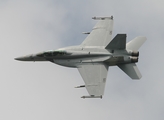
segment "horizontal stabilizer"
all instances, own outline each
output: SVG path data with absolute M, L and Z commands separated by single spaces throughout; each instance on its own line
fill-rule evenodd
M 142 36 L 138 37 L 137 37 L 132 40 L 126 44 L 126 48 L 127 50 L 131 50 L 138 51 L 138 50 L 146 40 L 146 37 L 140 37 Z
M 127 74 L 130 78 L 135 79 L 140 79 L 142 76 L 140 72 L 135 63 L 129 63 L 131 64 L 126 64 L 118 65 L 119 68 Z
M 110 49 L 113 50 L 117 49 L 118 50 L 127 48 L 126 47 L 126 34 L 117 34 L 113 39 L 106 47 L 106 49 Z

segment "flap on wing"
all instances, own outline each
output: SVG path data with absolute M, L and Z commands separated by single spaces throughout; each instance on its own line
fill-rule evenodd
M 113 39 L 106 47 L 106 49 L 110 49 L 112 50 L 119 49 L 117 50 L 121 49 L 125 49 L 126 47 L 126 34 L 117 34 Z
M 99 20 L 97 24 L 96 24 L 91 32 L 84 41 L 83 41 L 81 45 L 84 46 L 101 46 L 105 47 L 111 40 L 113 27 L 113 19 L 109 18 L 111 19 L 103 19 Z
M 138 68 L 135 63 L 129 63 L 131 64 L 126 64 L 118 65 L 119 68 L 127 74 L 130 78 L 135 79 L 140 79 L 142 76 Z
M 103 64 L 92 64 L 90 65 L 83 65 L 79 68 L 78 69 L 85 83 L 85 86 L 87 90 L 90 95 L 99 96 L 103 95 L 104 93 L 105 86 L 107 75 L 108 70 L 108 66 L 107 66 Z

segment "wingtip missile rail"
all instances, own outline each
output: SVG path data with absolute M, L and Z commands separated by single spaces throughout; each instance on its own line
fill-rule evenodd
M 74 88 L 81 88 L 86 86 L 84 85 L 80 85 L 82 86 L 77 86 Z
M 90 32 L 81 32 L 84 34 L 90 34 Z
M 113 21 L 113 16 L 109 17 L 93 17 L 91 18 L 95 20 L 99 20 L 112 19 Z
M 100 96 L 96 96 L 93 95 L 89 96 L 82 96 L 81 98 L 85 99 L 86 98 L 101 98 L 102 100 L 102 95 Z

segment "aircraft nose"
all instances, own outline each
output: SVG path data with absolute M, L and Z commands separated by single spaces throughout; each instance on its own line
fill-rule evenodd
M 27 55 L 29 56 L 24 56 L 15 58 L 15 60 L 24 61 L 33 61 L 34 60 L 33 55 Z

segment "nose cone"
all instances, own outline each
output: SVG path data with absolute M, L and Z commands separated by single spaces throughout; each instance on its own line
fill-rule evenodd
M 33 61 L 34 59 L 32 55 L 27 55 L 29 56 L 24 56 L 15 58 L 15 60 L 24 61 Z

